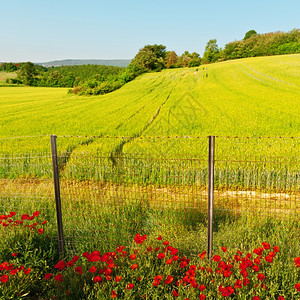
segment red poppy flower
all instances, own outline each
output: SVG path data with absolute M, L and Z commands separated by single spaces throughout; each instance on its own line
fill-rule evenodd
M 221 290 L 222 296 L 227 297 L 234 293 L 234 288 L 230 287 L 232 286 L 227 286 L 229 287 L 224 288 Z
M 174 248 L 172 248 L 172 250 L 170 252 L 171 255 L 176 255 L 178 253 L 178 249 Z
M 263 281 L 265 279 L 265 275 L 261 273 L 260 272 L 257 276 L 257 278 L 261 281 Z
M 172 282 L 174 278 L 170 275 L 168 275 L 165 281 L 165 284 L 168 284 Z
M 105 275 L 108 276 L 106 275 L 111 275 L 112 271 L 110 268 L 108 268 L 105 270 Z
M 178 297 L 179 295 L 177 291 L 173 290 L 172 294 L 173 294 L 174 297 Z
M 5 274 L 1 276 L 1 282 L 3 283 L 7 282 L 8 279 L 8 275 Z
M 223 252 L 227 252 L 227 248 L 225 247 L 221 247 L 221 249 Z
M 65 262 L 62 260 L 58 262 L 54 267 L 56 269 L 63 270 L 65 267 Z
M 38 215 L 39 217 L 39 211 L 37 211 L 33 213 L 33 216 L 37 217 Z
M 286 299 L 282 296 L 280 294 L 278 300 L 284 300 Z
M 273 248 L 274 252 L 280 252 L 280 250 L 278 246 L 274 246 Z
M 59 281 L 57 282 L 63 281 L 63 277 L 62 274 L 57 274 L 54 278 L 54 280 Z
M 204 291 L 206 288 L 207 287 L 203 284 L 199 286 L 200 291 Z
M 267 262 L 271 263 L 273 260 L 274 259 L 270 256 L 266 256 L 265 259 Z
M 88 259 L 88 261 L 92 262 L 96 262 L 100 260 L 100 258 L 99 254 L 95 253 L 91 253 L 87 259 Z
M 152 251 L 152 247 L 150 246 L 147 248 L 147 252 L 151 252 Z
M 31 268 L 27 268 L 29 269 L 24 269 L 23 271 L 25 275 L 29 274 L 31 272 Z
M 254 261 L 255 264 L 258 265 L 260 264 L 260 259 L 259 258 L 255 258 Z
M 240 288 L 242 288 L 242 281 L 239 279 L 238 278 L 234 286 L 235 289 Z
M 29 218 L 29 215 L 27 214 L 23 214 L 21 218 L 21 220 L 25 220 Z
M 18 255 L 18 253 L 12 253 L 11 255 L 14 257 Z
M 45 280 L 46 280 L 50 279 L 52 276 L 52 274 L 50 273 L 45 274 L 45 278 L 44 276 Z
M 97 271 L 97 268 L 94 266 L 92 266 L 89 270 L 90 273 L 93 273 Z
M 39 231 L 38 232 L 41 234 L 43 234 L 44 230 L 41 228 L 37 230 Z
M 18 270 L 19 269 L 14 269 L 10 271 L 10 274 L 14 276 L 15 275 L 17 274 Z
M 125 246 L 122 246 L 120 245 L 116 248 L 117 252 L 122 252 L 124 250 Z
M 111 293 L 111 298 L 116 298 L 117 296 L 116 291 L 112 290 Z
M 203 259 L 205 258 L 206 252 L 207 251 L 204 251 L 201 253 L 197 255 L 201 258 L 200 259 L 204 260 Z
M 165 241 L 166 242 L 162 242 L 164 243 L 162 244 L 166 246 L 169 245 L 169 241 Z
M 94 279 L 93 279 L 95 283 L 99 282 L 103 281 L 102 280 L 101 276 L 95 276 Z
M 206 298 L 205 294 L 200 294 L 199 299 L 201 300 L 206 299 Z
M 275 252 L 270 252 L 269 255 L 271 257 L 275 257 Z
M 82 274 L 83 272 L 82 271 L 82 267 L 81 266 L 77 266 L 75 269 L 75 273 L 76 271 L 77 273 Z
M 182 261 L 180 264 L 180 268 L 185 268 L 186 267 L 188 263 L 186 261 Z
M 157 239 L 158 240 L 162 240 L 162 236 L 160 234 Z
M 213 261 L 218 262 L 222 259 L 221 258 L 219 255 L 215 255 L 213 258 Z
M 300 267 L 300 257 L 296 257 L 294 260 L 294 261 L 296 265 L 296 267 Z
M 42 222 L 42 225 L 45 225 L 47 222 L 47 220 L 46 220 Z
M 254 272 L 258 272 L 259 271 L 259 267 L 257 265 L 253 265 L 255 266 L 252 266 L 252 268 Z
M 259 300 L 261 299 L 257 296 L 255 296 L 251 299 L 255 300 Z
M 270 249 L 270 247 L 269 243 L 265 242 L 262 243 L 264 249 L 266 250 Z
M 295 285 L 295 289 L 298 291 L 300 291 L 300 283 L 296 283 Z
M 136 254 L 132 254 L 128 257 L 132 260 L 136 259 Z
M 156 256 L 160 259 L 166 258 L 164 257 L 166 256 L 165 253 L 160 253 Z
M 135 238 L 134 239 L 137 244 L 142 244 L 146 239 L 146 235 L 141 236 L 140 234 L 136 234 Z
M 131 267 L 132 270 L 134 270 L 138 268 L 138 265 L 137 264 L 133 264 Z
M 133 289 L 134 285 L 135 284 L 131 283 L 129 284 L 128 284 L 126 288 L 129 290 Z
M 243 286 L 247 286 L 250 282 L 249 278 L 244 278 L 243 281 Z

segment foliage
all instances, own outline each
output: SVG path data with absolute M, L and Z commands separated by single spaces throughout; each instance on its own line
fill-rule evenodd
M 145 46 L 141 49 L 139 51 L 131 62 L 129 66 L 135 66 L 139 67 L 142 71 L 142 72 L 155 71 L 161 71 L 164 67 L 164 60 L 166 56 L 165 46 L 156 44 L 154 45 L 147 45 Z
M 165 64 L 166 68 L 173 68 L 177 66 L 178 58 L 178 57 L 175 51 L 169 51 L 167 52 L 166 53 Z
M 219 48 L 217 44 L 217 40 L 216 39 L 212 39 L 208 41 L 206 47 L 205 46 L 205 51 L 203 55 L 203 61 L 207 63 L 211 63 L 216 62 L 219 58 L 220 49 Z
M 251 31 L 247 32 L 244 39 L 241 41 L 236 41 L 226 44 L 224 49 L 221 54 L 221 59 L 224 60 L 240 58 L 260 56 L 279 55 L 285 54 L 300 53 L 300 29 L 295 29 L 291 31 L 286 33 L 280 31 L 263 34 L 255 34 Z
M 257 35 L 257 32 L 255 30 L 252 30 L 248 31 L 245 35 L 243 40 L 244 40 L 248 39 L 254 35 Z
M 17 70 L 18 69 L 17 65 L 11 62 L 7 63 L 1 63 L 0 66 L 0 71 L 11 72 L 13 72 Z
M 23 64 L 22 65 L 18 73 L 18 79 L 23 83 L 30 86 L 34 85 L 36 77 L 35 77 L 38 73 L 36 68 L 34 64 L 31 62 L 27 62 Z

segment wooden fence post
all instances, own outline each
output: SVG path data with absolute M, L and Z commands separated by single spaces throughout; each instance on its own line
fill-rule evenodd
M 58 167 L 57 152 L 56 137 L 55 135 L 51 135 L 51 150 L 52 154 L 53 174 L 54 186 L 55 192 L 56 208 L 57 220 L 58 232 L 58 236 L 59 250 L 60 256 L 62 259 L 64 252 L 64 247 L 63 226 L 62 219 L 61 200 L 60 195 L 59 174 Z
M 215 136 L 209 136 L 209 147 L 208 168 L 208 228 L 207 249 L 207 254 L 209 259 L 213 258 L 212 257 L 213 239 L 213 211 L 214 189 L 214 160 L 215 140 Z

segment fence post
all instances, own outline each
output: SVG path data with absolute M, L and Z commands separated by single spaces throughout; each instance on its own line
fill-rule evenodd
M 61 200 L 60 196 L 59 175 L 58 168 L 57 151 L 56 138 L 58 138 L 54 135 L 50 135 L 51 141 L 51 147 L 52 157 L 53 171 L 54 187 L 55 191 L 56 209 L 57 218 L 58 232 L 58 237 L 59 249 L 60 257 L 63 257 L 64 249 L 63 227 L 62 219 Z
M 209 148 L 208 169 L 208 231 L 207 246 L 207 250 L 208 258 L 210 259 L 212 258 L 213 238 L 213 211 L 214 189 L 214 158 L 215 140 L 215 136 L 209 136 Z

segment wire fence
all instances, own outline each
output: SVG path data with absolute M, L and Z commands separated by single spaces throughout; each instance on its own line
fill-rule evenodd
M 208 209 L 208 174 L 208 149 L 209 145 L 207 137 L 135 137 L 57 136 L 57 161 L 59 177 L 64 245 L 68 251 L 92 250 L 99 247 L 104 251 L 108 251 L 121 244 L 127 244 L 137 232 L 155 236 L 164 233 L 183 247 L 189 247 L 197 251 L 207 244 Z M 284 138 L 216 137 L 214 164 L 214 202 L 213 231 L 217 229 L 222 222 L 255 215 L 285 218 L 298 217 L 300 212 L 300 174 L 299 170 L 300 138 Z M 0 139 L 0 206 L 3 214 L 14 210 L 19 214 L 40 210 L 54 227 L 50 238 L 58 239 L 57 222 L 53 176 L 53 163 L 49 136 Z

